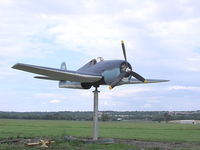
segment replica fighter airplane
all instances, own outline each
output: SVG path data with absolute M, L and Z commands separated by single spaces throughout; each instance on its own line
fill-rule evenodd
M 25 64 L 19 63 L 15 64 L 12 68 L 29 72 L 41 75 L 43 76 L 36 76 L 34 77 L 38 79 L 55 80 L 59 81 L 59 87 L 62 88 L 88 89 L 89 89 L 93 86 L 97 88 L 101 85 L 109 85 L 109 89 L 111 89 L 115 87 L 116 86 L 127 84 L 132 84 L 151 83 L 166 82 L 170 80 L 147 79 L 146 79 L 137 73 L 133 71 L 131 65 L 127 61 L 125 46 L 123 41 L 121 41 L 122 48 L 124 57 L 124 60 L 103 60 L 103 58 L 99 57 L 90 61 L 82 67 L 76 71 L 72 71 L 68 70 L 67 69 L 65 62 L 62 63 L 60 69 L 45 67 Z

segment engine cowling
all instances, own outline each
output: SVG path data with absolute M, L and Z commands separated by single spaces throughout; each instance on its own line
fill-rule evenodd
M 105 83 L 108 84 L 110 84 L 116 80 L 121 73 L 125 71 L 125 69 L 127 69 L 125 62 L 124 62 L 122 63 L 121 63 L 119 67 L 115 67 L 111 69 L 104 71 L 102 75 L 103 75 Z M 132 70 L 132 68 L 130 64 L 128 62 L 127 64 L 129 69 Z M 125 78 L 130 78 L 129 76 L 125 76 Z
M 120 73 L 120 69 L 118 68 L 114 68 L 109 70 L 104 71 L 102 75 L 103 75 L 105 83 L 108 84 L 109 84 L 116 80 L 116 79 Z

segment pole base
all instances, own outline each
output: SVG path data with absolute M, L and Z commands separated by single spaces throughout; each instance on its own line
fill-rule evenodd
M 107 139 L 99 139 L 95 141 L 94 142 L 94 143 L 99 144 L 113 144 L 114 143 L 114 139 L 109 138 Z
M 90 139 L 82 139 L 81 141 L 85 142 L 86 143 L 99 144 L 111 144 L 115 143 L 114 139 L 110 138 L 103 138 L 101 139 L 101 138 L 96 140 Z
M 77 141 L 85 143 L 98 144 L 111 144 L 115 143 L 114 139 L 110 138 L 102 138 L 95 140 L 94 140 L 90 138 L 79 138 L 71 136 L 64 136 L 64 140 L 67 141 Z

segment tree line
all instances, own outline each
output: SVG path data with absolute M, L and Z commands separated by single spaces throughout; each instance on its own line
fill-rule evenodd
M 124 112 L 118 111 L 100 111 L 99 114 L 99 119 L 103 121 L 107 121 L 128 120 L 140 120 L 159 121 L 180 120 L 200 120 L 200 111 L 175 111 L 171 112 L 165 111 L 122 111 Z M 76 112 L 71 111 L 51 112 L 5 112 L 1 111 L 0 114 L 0 118 L 3 119 L 25 119 L 46 120 L 92 120 L 93 116 L 93 112 L 89 111 L 74 111 Z
M 61 112 L 0 112 L 0 118 L 5 119 L 26 119 L 43 120 L 92 120 L 92 113 L 88 111 L 84 112 L 78 112 L 80 111 L 74 112 L 68 111 L 65 111 Z

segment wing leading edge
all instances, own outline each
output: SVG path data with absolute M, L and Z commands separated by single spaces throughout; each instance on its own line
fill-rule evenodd
M 37 74 L 44 75 L 42 76 L 37 76 L 35 77 L 40 79 L 57 80 L 65 80 L 79 82 L 87 82 L 89 83 L 99 81 L 102 77 L 101 75 L 94 73 L 87 73 L 75 71 L 65 70 L 58 69 L 45 67 L 39 66 L 25 64 L 19 63 L 17 64 L 15 64 L 12 68 L 20 70 Z
M 144 79 L 147 81 L 143 82 L 142 82 L 136 79 L 131 78 L 130 80 L 123 80 L 117 85 L 130 84 L 140 84 L 153 83 L 167 82 L 170 80 L 155 79 Z

